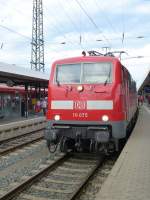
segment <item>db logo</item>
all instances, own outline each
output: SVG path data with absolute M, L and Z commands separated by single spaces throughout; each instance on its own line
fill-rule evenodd
M 86 102 L 84 101 L 75 101 L 74 104 L 74 109 L 79 110 L 85 110 L 87 106 L 86 107 Z

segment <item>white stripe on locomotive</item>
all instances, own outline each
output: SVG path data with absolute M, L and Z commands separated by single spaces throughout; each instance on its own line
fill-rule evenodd
M 54 109 L 62 109 L 73 110 L 73 101 L 64 101 L 60 100 L 62 101 L 58 100 L 59 101 L 54 100 L 56 101 L 51 101 L 51 108 Z
M 113 108 L 113 101 L 111 100 L 90 100 L 92 101 L 87 101 L 87 110 L 112 110 Z M 73 110 L 73 105 L 74 105 L 73 101 L 63 100 L 54 100 L 52 101 L 51 102 L 51 109 L 60 109 Z

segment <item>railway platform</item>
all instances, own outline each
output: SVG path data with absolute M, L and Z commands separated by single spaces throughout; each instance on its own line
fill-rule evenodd
M 29 119 L 21 120 L 17 120 L 13 122 L 10 122 L 10 121 L 6 123 L 6 121 L 4 124 L 0 124 L 0 143 L 10 140 L 11 138 L 15 138 L 32 133 L 33 132 L 37 132 L 35 131 L 41 130 L 45 128 L 46 120 L 44 116 L 43 117 L 27 118 Z
M 138 120 L 132 134 L 115 164 L 111 172 L 106 181 L 97 195 L 96 200 L 150 200 L 150 109 L 144 105 L 140 109 Z
M 19 122 L 24 121 L 35 119 L 37 119 L 43 117 L 44 119 L 45 116 L 41 114 L 42 115 L 31 115 L 26 118 L 27 117 L 18 117 L 20 116 L 16 117 L 13 117 L 9 116 L 11 117 L 1 118 L 0 121 L 0 125 L 5 125 L 6 124 Z

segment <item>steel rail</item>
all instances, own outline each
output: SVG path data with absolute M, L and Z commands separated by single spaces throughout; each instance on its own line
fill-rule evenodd
M 69 154 L 65 154 L 60 158 L 59 158 L 53 163 L 49 165 L 45 168 L 28 179 L 24 181 L 19 185 L 15 187 L 2 196 L 1 195 L 0 200 L 11 200 L 11 199 L 16 197 L 18 195 L 23 191 L 28 188 L 35 182 L 42 178 L 44 176 L 45 176 L 53 170 L 59 165 L 71 156 Z
M 83 188 L 88 182 L 91 177 L 93 176 L 96 171 L 102 164 L 104 160 L 104 156 L 103 155 L 99 157 L 98 160 L 97 164 L 92 168 L 86 176 L 85 179 L 81 182 L 79 186 L 76 190 L 77 191 L 74 191 L 69 199 L 70 200 L 75 200 L 76 198 L 79 194 Z
M 10 141 L 13 140 L 20 138 L 25 136 L 30 135 L 30 134 L 35 132 L 44 130 L 46 128 L 40 128 L 40 129 L 28 132 L 29 133 L 26 133 L 19 135 L 9 138 L 0 140 L 0 145 Z
M 16 144 L 14 147 L 12 143 L 12 146 L 8 147 L 5 149 L 1 150 L 1 147 L 0 150 L 0 156 L 6 155 L 7 154 L 18 149 L 23 148 L 23 147 L 37 142 L 45 138 L 43 137 L 45 136 L 40 136 L 36 138 L 34 138 L 31 140 L 26 142 L 20 143 L 22 144 Z
M 69 192 L 67 199 L 70 200 L 74 200 L 78 195 L 81 191 L 83 187 L 87 184 L 89 180 L 95 173 L 95 172 L 100 166 L 103 162 L 104 160 L 104 156 L 96 157 L 91 157 L 91 155 L 87 157 L 83 154 L 82 156 L 82 154 L 78 156 L 78 155 L 73 156 L 73 154 L 71 153 L 69 154 L 65 154 L 60 158 L 59 158 L 53 163 L 52 163 L 48 166 L 47 166 L 39 172 L 34 175 L 35 176 L 30 177 L 26 180 L 21 183 L 20 185 L 16 186 L 1 197 L 0 200 L 9 200 L 13 198 L 15 198 L 22 192 L 26 189 L 28 189 L 34 185 L 34 183 L 40 182 L 40 179 L 45 177 L 49 175 L 49 173 L 56 169 L 62 165 L 62 169 L 63 167 L 62 163 L 63 164 L 64 164 L 70 160 L 68 159 L 70 158 L 74 160 L 72 164 L 73 165 L 79 165 L 80 162 L 84 161 L 86 166 L 87 164 L 87 172 L 79 182 L 74 189 Z M 77 170 L 77 173 L 81 170 L 82 172 L 83 168 L 79 169 L 74 168 L 75 172 Z M 62 194 L 65 194 L 63 190 L 62 189 Z M 49 199 L 49 197 L 45 198 L 48 199 Z M 50 176 L 49 179 L 51 180 Z M 93 167 L 88 167 L 91 166 Z M 52 180 L 53 182 L 53 177 Z M 65 180 L 64 183 L 65 185 Z M 54 191 L 55 193 L 55 188 Z M 61 190 L 60 188 L 60 190 L 59 193 Z

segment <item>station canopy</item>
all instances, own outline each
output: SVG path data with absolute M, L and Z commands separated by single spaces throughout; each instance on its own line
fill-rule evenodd
M 148 92 L 149 94 L 150 92 L 150 70 L 149 72 L 145 79 L 140 87 L 138 91 L 140 93 L 144 90 Z
M 0 63 L 0 83 L 4 83 L 8 85 L 9 86 L 28 85 L 26 86 L 34 87 L 47 88 L 48 86 L 49 76 L 48 72 L 47 74 L 43 72 L 36 71 L 26 68 L 21 67 L 14 65 L 8 64 L 1 62 Z

